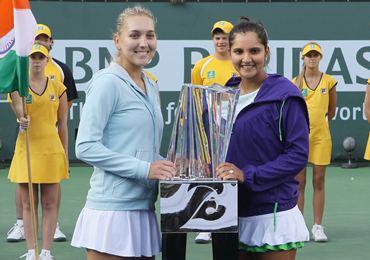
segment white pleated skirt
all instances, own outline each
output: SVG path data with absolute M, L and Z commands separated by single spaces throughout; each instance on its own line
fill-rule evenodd
M 240 242 L 248 246 L 259 246 L 268 245 L 275 246 L 295 242 L 302 242 L 309 241 L 309 232 L 307 228 L 302 214 L 297 205 L 293 208 L 285 211 L 277 212 L 274 219 L 274 213 L 255 216 L 239 218 L 239 238 Z
M 85 207 L 82 210 L 77 221 L 72 240 L 71 245 L 75 247 L 90 249 L 103 253 L 125 257 L 142 257 L 140 256 L 150 257 L 159 254 L 161 247 L 161 238 L 156 215 L 154 211 L 146 211 L 142 210 L 132 211 L 106 211 L 90 209 Z

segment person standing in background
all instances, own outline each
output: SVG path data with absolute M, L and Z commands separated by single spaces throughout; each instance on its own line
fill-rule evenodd
M 31 210 L 28 183 L 26 156 L 26 138 L 23 130 L 27 129 L 29 135 L 30 157 L 34 201 L 37 218 L 38 201 L 41 201 L 42 211 L 42 249 L 39 260 L 52 260 L 50 251 L 57 222 L 58 210 L 58 197 L 60 181 L 69 177 L 68 170 L 68 132 L 67 123 L 68 109 L 65 85 L 58 81 L 52 81 L 45 75 L 44 71 L 48 58 L 48 51 L 43 45 L 35 44 L 30 55 L 29 94 L 26 99 L 28 118 L 24 117 L 22 100 L 17 91 L 11 94 L 11 105 L 20 125 L 20 130 L 18 134 L 14 155 L 10 166 L 8 178 L 19 187 L 23 210 L 24 228 L 28 252 L 22 256 L 29 260 L 34 260 L 35 256 L 34 239 L 32 232 Z M 41 194 L 39 199 L 39 189 Z
M 195 64 L 191 74 L 191 84 L 207 86 L 210 86 L 214 84 L 218 84 L 224 86 L 229 79 L 237 74 L 236 70 L 232 64 L 230 57 L 228 38 L 229 32 L 233 29 L 233 24 L 227 21 L 217 21 L 213 26 L 211 31 L 211 35 L 215 51 L 214 54 L 208 56 L 200 60 Z M 195 237 L 195 242 L 201 244 L 212 242 L 211 233 L 205 232 L 201 232 Z
M 78 98 L 78 95 L 74 79 L 72 73 L 67 65 L 56 59 L 51 57 L 50 52 L 54 43 L 52 36 L 51 29 L 47 25 L 43 24 L 38 24 L 37 27 L 35 42 L 40 44 L 44 46 L 49 51 L 49 55 L 45 69 L 45 74 L 50 80 L 62 82 L 66 88 L 68 107 L 69 109 L 72 105 L 72 101 Z M 24 234 L 23 221 L 22 214 L 22 202 L 20 196 L 20 191 L 17 185 L 16 192 L 16 214 L 17 220 L 15 224 L 10 229 L 7 234 L 7 242 L 17 242 L 21 241 L 25 239 Z M 66 241 L 66 236 L 61 230 L 58 221 L 57 224 L 54 236 L 54 242 L 61 242 Z M 59 189 L 58 205 L 58 209 L 60 208 L 61 198 L 61 189 Z
M 229 79 L 237 73 L 231 62 L 230 57 L 228 38 L 229 33 L 233 27 L 231 23 L 227 21 L 217 21 L 213 26 L 211 32 L 212 39 L 215 51 L 214 54 L 208 56 L 200 60 L 195 64 L 191 74 L 191 84 L 209 86 L 213 84 L 219 84 L 224 86 Z
M 367 118 L 368 123 L 370 123 L 370 77 L 367 81 L 365 93 L 364 106 L 365 110 L 365 114 Z M 366 148 L 364 156 L 364 159 L 369 160 L 370 160 L 370 131 L 369 134 Z
M 62 82 L 66 86 L 67 90 L 67 98 L 69 107 L 71 107 L 73 100 L 78 98 L 78 94 L 72 72 L 71 71 L 66 64 L 54 58 L 49 54 L 49 60 L 47 65 L 45 69 L 45 74 L 53 80 L 57 80 Z M 54 44 L 54 41 L 52 37 L 51 29 L 47 25 L 43 24 L 37 24 L 37 31 L 35 41 L 40 44 L 44 45 L 50 53 Z
M 336 100 L 336 89 L 337 81 L 330 75 L 324 73 L 319 70 L 319 65 L 323 56 L 323 52 L 319 44 L 315 42 L 308 42 L 302 49 L 302 53 L 303 67 L 299 75 L 292 80 L 295 85 L 299 88 L 307 104 L 309 115 L 310 128 L 309 145 L 309 157 L 308 162 L 313 164 L 313 200 L 314 222 L 312 229 L 312 237 L 315 242 L 326 242 L 328 239 L 323 227 L 322 222 L 324 210 L 325 196 L 325 178 L 326 166 L 330 164 L 332 148 L 331 136 L 329 126 L 329 121 L 335 116 Z M 303 214 L 304 209 L 306 178 L 306 168 L 297 176 L 297 180 L 300 182 L 299 187 L 300 194 L 298 202 L 299 208 Z

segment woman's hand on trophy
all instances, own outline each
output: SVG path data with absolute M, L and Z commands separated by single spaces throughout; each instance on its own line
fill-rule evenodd
M 172 179 L 175 175 L 175 166 L 171 161 L 163 160 L 157 160 L 159 161 L 152 162 L 150 165 L 149 173 L 148 175 L 148 179 L 167 180 L 168 180 Z
M 238 180 L 238 181 L 243 183 L 244 181 L 244 173 L 237 167 L 234 164 L 226 162 L 221 164 L 217 167 L 217 178 L 221 180 Z

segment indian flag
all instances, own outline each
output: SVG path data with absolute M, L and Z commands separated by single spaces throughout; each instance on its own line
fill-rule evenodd
M 29 0 L 0 0 L 0 93 L 9 93 L 18 90 L 21 96 L 27 96 L 29 83 L 28 76 L 28 56 L 31 51 L 35 38 L 37 27 L 36 21 L 30 9 Z

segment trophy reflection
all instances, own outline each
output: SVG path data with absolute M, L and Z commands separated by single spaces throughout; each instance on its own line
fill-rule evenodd
M 210 87 L 186 84 L 182 87 L 172 133 L 167 159 L 175 163 L 177 173 L 175 179 L 188 179 L 192 180 L 203 179 L 216 179 L 216 169 L 219 164 L 225 161 L 229 141 L 232 129 L 234 119 L 235 109 L 239 94 L 239 89 L 226 88 L 215 84 Z
M 216 169 L 219 164 L 225 162 L 226 155 L 234 121 L 235 110 L 240 90 L 214 85 L 208 87 L 188 84 L 183 86 L 180 95 L 168 152 L 167 159 L 175 163 L 176 175 L 171 181 L 160 181 L 160 197 L 161 229 L 163 233 L 176 233 L 205 231 L 210 232 L 237 232 L 237 180 L 217 181 Z

